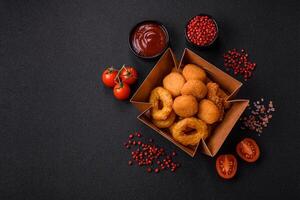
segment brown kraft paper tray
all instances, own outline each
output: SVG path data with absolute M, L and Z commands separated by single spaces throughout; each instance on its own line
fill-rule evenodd
M 250 100 L 240 99 L 233 99 L 242 85 L 242 83 L 232 77 L 219 69 L 196 54 L 189 49 L 185 49 L 179 63 L 178 63 L 172 50 L 169 48 L 161 57 L 157 63 L 134 94 L 130 101 L 141 113 L 137 118 L 141 121 L 177 146 L 193 158 L 199 146 L 202 152 L 207 155 L 212 157 L 216 155 L 219 150 L 232 129 L 246 108 Z M 149 97 L 152 90 L 158 86 L 162 86 L 162 81 L 165 76 L 170 73 L 173 67 L 180 69 L 184 68 L 184 65 L 189 63 L 198 65 L 204 69 L 211 80 L 219 84 L 222 89 L 229 95 L 227 100 L 233 105 L 226 111 L 224 119 L 213 128 L 208 138 L 200 141 L 198 145 L 191 147 L 183 145 L 174 140 L 168 129 L 159 129 L 151 122 L 150 111 L 152 105 L 149 102 Z

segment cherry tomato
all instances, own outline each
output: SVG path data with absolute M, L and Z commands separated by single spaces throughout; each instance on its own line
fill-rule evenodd
M 135 83 L 137 81 L 138 75 L 138 74 L 135 68 L 130 66 L 126 66 L 123 68 L 122 69 L 120 73 L 120 77 L 124 84 L 125 83 L 126 83 L 130 85 Z
M 116 85 L 115 86 L 113 90 L 115 98 L 117 98 L 119 100 L 124 100 L 128 99 L 128 98 L 130 94 L 130 90 L 131 92 L 129 85 L 125 83 L 121 82 Z
M 102 74 L 102 81 L 107 87 L 111 87 L 111 88 L 115 86 L 116 84 L 115 79 L 118 73 L 118 71 L 111 67 L 107 68 Z
M 257 144 L 253 139 L 249 138 L 246 138 L 237 144 L 236 149 L 238 155 L 244 160 L 248 162 L 254 162 L 259 158 L 260 154 L 260 150 Z
M 225 154 L 219 156 L 216 161 L 216 168 L 218 175 L 225 179 L 230 179 L 234 177 L 236 173 L 237 169 L 237 160 L 234 155 L 230 154 Z

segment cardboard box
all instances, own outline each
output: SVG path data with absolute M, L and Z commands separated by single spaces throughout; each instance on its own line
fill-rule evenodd
M 141 121 L 177 146 L 188 154 L 193 157 L 199 147 L 203 153 L 212 157 L 215 156 L 239 118 L 246 108 L 250 100 L 241 99 L 233 100 L 242 85 L 242 83 L 232 77 L 219 69 L 196 54 L 189 49 L 185 49 L 183 54 L 179 63 L 171 49 L 169 48 L 162 56 L 143 82 L 133 96 L 130 101 L 141 113 L 137 118 Z M 208 138 L 200 141 L 198 145 L 191 147 L 189 146 L 185 146 L 174 140 L 168 129 L 159 129 L 151 122 L 150 111 L 152 105 L 149 102 L 149 97 L 152 90 L 158 86 L 162 86 L 162 81 L 165 76 L 170 73 L 173 67 L 182 68 L 189 63 L 196 64 L 205 70 L 209 79 L 219 84 L 222 89 L 228 94 L 228 101 L 232 103 L 232 105 L 226 112 L 223 121 L 217 124 L 212 130 Z

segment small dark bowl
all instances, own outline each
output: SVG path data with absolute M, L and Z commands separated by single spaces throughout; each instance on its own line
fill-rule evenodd
M 152 20 L 145 20 L 138 23 L 130 30 L 128 39 L 129 45 L 130 48 L 134 55 L 140 58 L 147 59 L 154 59 L 161 56 L 166 50 L 169 46 L 169 41 L 170 41 L 168 32 L 166 28 L 161 22 Z M 154 23 L 160 26 L 161 26 L 165 33 L 166 37 L 166 43 L 165 47 L 162 51 L 157 54 L 153 56 L 144 56 L 140 55 L 136 52 L 132 46 L 132 42 L 131 41 L 132 35 L 136 28 L 141 25 L 146 23 Z
M 184 31 L 185 38 L 188 43 L 189 44 L 194 47 L 201 49 L 204 49 L 212 47 L 215 42 L 219 36 L 219 31 L 218 26 L 216 21 L 211 15 L 205 14 L 199 14 L 197 15 L 196 15 L 190 18 L 187 22 L 185 26 L 185 31 L 184 29 L 185 33 Z M 187 35 L 187 27 L 190 21 L 195 17 L 197 16 L 206 16 L 213 20 L 214 23 L 216 27 L 216 35 L 214 39 L 208 44 L 203 46 L 199 45 L 196 44 L 190 41 Z

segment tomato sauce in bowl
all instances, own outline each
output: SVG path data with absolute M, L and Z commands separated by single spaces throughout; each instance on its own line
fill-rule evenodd
M 154 58 L 159 56 L 165 51 L 168 46 L 169 42 L 169 38 L 168 33 L 166 29 L 161 23 L 153 21 L 144 21 L 140 23 L 139 23 L 131 30 L 129 38 L 130 47 L 136 56 L 143 58 Z

